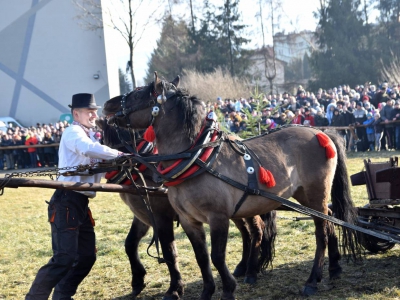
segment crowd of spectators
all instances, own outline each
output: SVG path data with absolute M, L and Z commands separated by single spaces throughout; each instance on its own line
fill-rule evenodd
M 28 147 L 32 145 L 45 144 L 58 144 L 65 127 L 69 126 L 69 122 L 61 121 L 54 124 L 43 124 L 37 123 L 36 126 L 31 126 L 27 128 L 14 127 L 10 127 L 3 133 L 0 129 L 0 147 L 9 147 L 12 149 L 0 149 L 0 170 L 7 169 L 16 169 L 48 167 L 58 166 L 58 147 Z M 15 148 L 10 146 L 28 146 L 24 147 Z
M 219 110 L 223 115 L 223 125 L 232 132 L 239 134 L 244 131 L 249 131 L 249 118 L 255 118 L 260 125 L 261 132 L 288 124 L 295 124 L 319 127 L 331 126 L 343 137 L 348 151 L 361 151 L 400 150 L 400 84 L 389 84 L 385 82 L 378 86 L 369 84 L 363 85 L 357 85 L 352 89 L 347 85 L 335 87 L 328 90 L 319 89 L 315 94 L 299 86 L 296 93 L 271 94 L 258 99 L 252 97 L 236 99 L 223 99 L 219 96 L 215 103 L 209 102 L 205 105 L 207 110 Z M 62 133 L 69 124 L 67 121 L 61 121 L 54 124 L 37 124 L 28 128 L 11 127 L 5 132 L 0 131 L 0 147 L 25 145 L 26 147 L 7 149 L 0 149 L 0 170 L 46 167 L 56 167 L 58 163 L 58 149 L 57 145 L 60 141 Z M 57 144 L 53 147 L 28 147 L 36 144 Z M 342 131 L 339 127 L 346 127 Z M 349 128 L 354 125 L 355 129 Z
M 37 123 L 36 126 L 31 126 L 27 128 L 15 127 L 8 127 L 4 133 L 1 129 L 0 132 L 0 147 L 5 147 L 0 150 L 0 170 L 5 170 L 51 167 L 57 167 L 58 163 L 58 145 L 61 139 L 61 136 L 66 127 L 71 125 L 66 121 L 60 121 L 53 124 L 43 124 Z M 95 132 L 94 137 L 100 141 L 101 137 L 101 132 Z M 49 145 L 44 147 L 28 147 L 33 145 Z M 23 147 L 11 147 L 13 146 L 25 146 Z
M 261 99 L 250 98 L 232 99 L 223 99 L 219 96 L 215 104 L 210 102 L 206 103 L 207 109 L 219 110 L 224 116 L 224 126 L 232 132 L 239 134 L 244 131 L 248 130 L 249 117 L 259 119 L 259 123 L 267 130 L 287 124 L 299 124 L 320 127 L 324 126 L 339 127 L 347 127 L 343 130 L 337 130 L 344 138 L 348 151 L 361 151 L 400 150 L 400 122 L 389 122 L 400 120 L 400 84 L 389 84 L 385 82 L 378 86 L 370 84 L 362 85 L 357 85 L 352 89 L 348 84 L 332 88 L 328 90 L 319 89 L 315 94 L 299 86 L 296 93 L 292 94 L 286 92 L 282 94 L 276 94 L 265 96 Z M 355 129 L 346 129 L 350 126 L 355 126 Z

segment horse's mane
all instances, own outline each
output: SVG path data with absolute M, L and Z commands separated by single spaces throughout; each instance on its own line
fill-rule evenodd
M 195 96 L 191 95 L 186 88 L 177 88 L 170 82 L 163 80 L 164 85 L 166 89 L 167 101 L 165 105 L 167 115 L 169 109 L 176 108 L 177 114 L 177 125 L 179 128 L 183 128 L 184 132 L 189 138 L 192 143 L 195 139 L 196 129 L 205 116 L 204 110 L 202 107 L 202 101 Z M 152 82 L 147 85 L 136 89 L 138 93 L 135 97 L 140 98 L 141 102 L 136 109 L 140 110 L 148 107 L 149 99 L 153 93 L 154 82 Z M 173 91 L 171 95 L 168 95 L 170 90 Z
M 183 88 L 178 88 L 176 94 L 170 99 L 174 102 L 178 112 L 178 126 L 182 127 L 189 138 L 191 142 L 194 142 L 196 135 L 196 125 L 203 120 L 204 110 L 205 109 L 201 109 L 202 103 L 200 99 L 195 96 L 191 95 L 187 89 Z

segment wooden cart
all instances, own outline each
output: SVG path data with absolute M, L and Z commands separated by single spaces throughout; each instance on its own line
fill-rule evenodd
M 366 185 L 366 187 L 369 199 L 369 203 L 363 207 L 358 207 L 358 225 L 362 227 L 381 232 L 398 238 L 400 235 L 400 168 L 398 164 L 398 157 L 392 157 L 388 162 L 373 162 L 369 159 L 364 160 L 365 170 L 354 175 L 350 176 L 352 185 Z M 394 247 L 395 243 L 389 241 L 385 241 L 372 236 L 360 233 L 362 245 L 368 250 L 374 253 L 387 251 Z

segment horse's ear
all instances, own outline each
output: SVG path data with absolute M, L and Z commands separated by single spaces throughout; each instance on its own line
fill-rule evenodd
M 95 122 L 98 128 L 102 129 L 101 130 L 105 129 L 103 128 L 104 124 L 103 122 L 105 121 L 102 119 L 96 119 Z
M 155 70 L 154 75 L 154 89 L 156 93 L 160 95 L 161 93 L 162 95 L 163 90 L 162 86 L 162 82 L 159 78 L 157 73 Z
M 180 83 L 180 77 L 178 74 L 175 79 L 171 82 L 177 89 Z

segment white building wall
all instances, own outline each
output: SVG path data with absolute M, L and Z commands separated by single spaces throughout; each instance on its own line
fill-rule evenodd
M 305 52 L 309 55 L 311 54 L 310 49 L 315 48 L 316 42 L 314 35 L 314 32 L 305 31 L 305 32 L 286 34 L 279 33 L 274 36 L 274 43 L 275 51 L 277 59 L 281 60 L 287 63 L 293 62 L 293 59 L 299 58 L 303 59 Z
M 249 73 L 252 77 L 252 84 L 257 84 L 260 88 L 264 89 L 263 92 L 269 92 L 269 82 L 265 75 L 265 69 L 264 56 L 258 53 L 252 56 L 251 59 L 252 63 L 249 69 Z M 282 87 L 285 83 L 284 72 L 284 65 L 281 61 L 277 60 L 275 62 L 276 71 L 276 75 L 273 81 L 274 87 L 274 93 L 278 92 L 280 93 L 284 92 Z M 270 63 L 272 64 L 272 59 L 270 59 Z
M 0 116 L 12 116 L 27 126 L 39 123 L 57 122 L 62 113 L 69 113 L 69 105 L 73 94 L 85 92 L 95 94 L 96 102 L 101 105 L 110 98 L 110 89 L 114 94 L 119 91 L 118 76 L 118 69 L 116 65 L 110 64 L 116 70 L 108 70 L 103 30 L 89 31 L 85 30 L 79 26 L 76 17 L 78 11 L 70 0 L 15 0 L 0 2 L 0 101 L 1 105 Z M 109 87 L 109 73 L 117 78 L 112 80 L 112 88 Z M 99 74 L 99 79 L 94 79 L 95 74 Z

